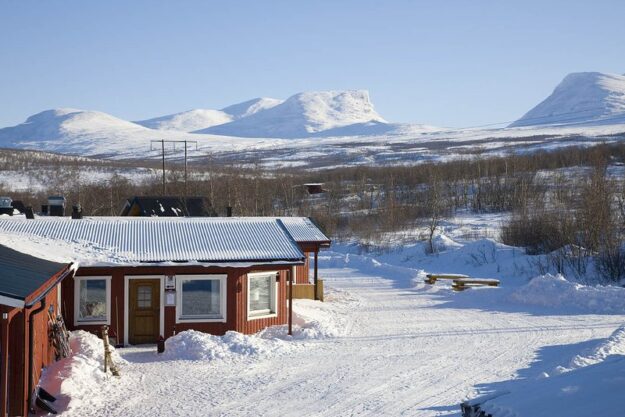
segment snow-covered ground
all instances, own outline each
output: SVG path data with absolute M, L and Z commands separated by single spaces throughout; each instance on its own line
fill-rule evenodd
M 536 276 L 523 252 L 486 239 L 466 240 L 463 233 L 437 238 L 438 255 L 426 255 L 423 242 L 387 250 L 365 251 L 362 246 L 338 244 L 321 256 L 321 275 L 328 290 L 325 303 L 297 299 L 294 308 L 297 314 L 295 337 L 289 338 L 283 325 L 249 336 L 232 333 L 220 338 L 191 332 L 179 334 L 167 342 L 167 353 L 158 357 L 153 346 L 120 349 L 122 378 L 96 376 L 91 383 L 85 383 L 85 374 L 96 372 L 85 368 L 70 374 L 62 385 L 55 384 L 66 416 L 352 416 L 459 416 L 461 402 L 483 395 L 520 389 L 538 381 L 553 388 L 562 377 L 598 364 L 607 368 L 606 375 L 622 369 L 610 367 L 609 355 L 625 353 L 625 340 L 622 329 L 614 333 L 625 322 L 625 288 L 580 285 L 558 276 Z M 422 282 L 425 272 L 454 272 L 501 279 L 501 287 L 453 292 L 447 282 L 431 286 Z M 612 407 L 600 415 L 606 417 L 621 415 L 625 400 L 616 392 L 607 391 L 600 397 Z M 55 368 L 50 369 L 41 384 L 54 386 Z M 462 228 L 488 223 L 488 219 L 464 220 Z M 72 358 L 55 367 L 66 369 Z M 516 407 L 513 396 L 506 406 Z M 581 415 L 566 411 L 567 417 Z

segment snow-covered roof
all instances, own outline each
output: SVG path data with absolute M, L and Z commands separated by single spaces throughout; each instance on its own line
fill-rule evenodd
M 330 239 L 307 217 L 279 217 L 290 234 L 296 242 L 307 242 L 330 243 Z
M 256 263 L 301 262 L 304 256 L 280 219 L 259 217 L 249 218 L 149 218 L 91 217 L 78 220 L 62 217 L 38 217 L 34 220 L 7 218 L 0 219 L 0 232 L 33 240 L 44 239 L 69 243 L 81 249 L 89 247 L 88 256 L 84 250 L 81 254 L 89 259 L 81 259 L 81 265 L 89 264 L 90 259 L 101 261 L 96 254 L 100 252 L 108 253 L 113 263 L 171 262 L 232 263 Z M 0 234 L 0 244 L 4 238 Z

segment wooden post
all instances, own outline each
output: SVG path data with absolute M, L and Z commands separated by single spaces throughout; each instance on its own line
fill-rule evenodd
M 108 332 L 108 328 L 105 324 L 103 327 L 102 325 L 102 337 L 104 349 L 104 373 L 106 374 L 108 371 L 108 366 L 109 350 L 108 343 L 109 345 Z
M 314 300 L 318 300 L 318 248 L 317 248 L 314 253 Z
M 292 310 L 293 304 L 293 278 L 295 271 L 296 266 L 292 266 L 291 271 L 289 271 L 289 297 L 288 326 L 288 335 L 292 335 L 292 322 L 293 308 Z
M 110 366 L 111 372 L 114 376 L 120 376 L 119 370 L 112 360 L 109 341 L 108 330 L 108 325 L 104 325 L 102 328 L 102 336 L 104 347 L 104 372 L 107 373 Z

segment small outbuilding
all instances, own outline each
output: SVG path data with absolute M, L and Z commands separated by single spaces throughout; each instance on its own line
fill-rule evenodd
M 0 344 L 0 416 L 26 416 L 33 405 L 36 386 L 41 374 L 41 370 L 54 360 L 56 355 L 50 336 L 50 320 L 61 313 L 60 288 L 64 280 L 72 275 L 71 264 L 51 262 L 16 251 L 0 244 L 0 307 L 1 321 Z

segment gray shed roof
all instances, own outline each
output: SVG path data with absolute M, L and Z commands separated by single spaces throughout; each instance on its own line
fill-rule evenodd
M 40 259 L 14 250 L 0 244 L 0 304 L 14 306 L 21 306 L 26 298 L 32 294 L 48 281 L 52 277 L 67 268 L 69 264 L 58 263 Z
M 77 220 L 59 217 L 39 217 L 34 220 L 9 218 L 0 220 L 0 231 L 30 235 L 99 247 L 116 253 L 125 262 L 190 262 L 195 261 L 205 263 L 268 262 L 301 262 L 305 257 L 281 221 L 275 218 L 165 218 L 93 217 Z

